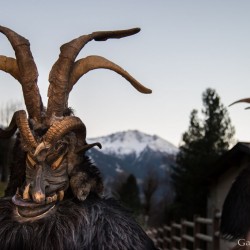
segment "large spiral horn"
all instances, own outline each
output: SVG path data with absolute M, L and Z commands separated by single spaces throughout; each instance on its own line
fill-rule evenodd
M 131 83 L 132 86 L 140 92 L 146 94 L 152 93 L 152 91 L 141 84 L 122 68 L 119 66 L 103 57 L 99 56 L 88 56 L 88 57 L 81 59 L 76 62 L 75 63 L 72 70 L 69 81 L 69 92 L 71 91 L 74 85 L 83 75 L 92 70 L 102 68 L 111 70 L 119 74 Z
M 0 129 L 0 138 L 9 138 L 14 134 L 18 127 L 22 139 L 25 145 L 28 149 L 31 152 L 35 150 L 38 144 L 31 131 L 29 125 L 26 113 L 24 110 L 19 110 L 21 111 L 16 111 L 13 116 L 9 126 L 6 130 Z
M 59 58 L 55 64 L 54 64 L 50 73 L 49 80 L 50 84 L 48 92 L 48 96 L 47 117 L 49 123 L 52 116 L 60 117 L 63 116 L 63 110 L 67 107 L 68 95 L 70 87 L 69 84 L 69 80 L 70 74 L 77 56 L 81 50 L 88 42 L 92 40 L 99 41 L 104 41 L 111 38 L 120 38 L 136 34 L 141 30 L 138 27 L 133 29 L 113 31 L 103 31 L 95 32 L 91 34 L 81 36 L 61 46 Z
M 86 142 L 86 127 L 79 117 L 72 116 L 67 116 L 60 120 L 55 121 L 44 136 L 43 138 L 43 142 L 38 145 L 34 154 L 35 155 L 36 155 L 44 149 L 46 148 L 50 148 L 54 143 L 60 139 L 65 135 L 71 131 L 76 133 L 77 134 L 77 138 L 79 138 L 84 141 L 84 145 L 81 146 L 81 148 L 77 148 L 75 152 L 85 151 L 95 146 L 102 147 L 100 143 L 96 143 L 88 144 Z
M 41 114 L 43 106 L 39 91 L 37 84 L 37 80 L 38 76 L 37 68 L 30 50 L 30 44 L 28 40 L 10 29 L 0 26 L 0 32 L 4 34 L 8 38 L 15 52 L 16 60 L 15 59 L 2 56 L 0 58 L 0 69 L 10 74 L 14 77 L 21 83 L 23 91 L 24 98 L 27 110 L 30 118 L 32 118 L 35 122 L 40 123 L 41 121 Z
M 70 132 L 70 131 L 74 131 L 78 133 L 79 137 L 80 138 L 85 139 L 86 137 L 86 128 L 84 124 L 81 120 L 80 118 L 73 116 L 69 116 L 65 117 L 61 120 L 55 121 L 51 127 L 49 129 L 43 138 L 45 142 L 49 143 L 47 144 L 52 144 L 61 138 L 66 134 Z

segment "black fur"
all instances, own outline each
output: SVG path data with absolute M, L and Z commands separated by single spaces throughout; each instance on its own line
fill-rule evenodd
M 134 250 L 155 250 L 154 244 L 132 217 L 132 215 L 119 205 L 116 201 L 99 197 L 103 190 L 103 184 L 100 172 L 98 168 L 92 164 L 88 157 L 84 155 L 80 156 L 73 154 L 69 154 L 67 159 L 68 163 L 70 185 L 66 191 L 64 200 L 58 203 L 53 210 L 40 219 L 32 220 L 28 220 L 18 217 L 17 210 L 10 198 L 6 198 L 0 199 L 0 250 Z M 7 197 L 13 196 L 17 187 L 21 187 L 25 180 L 25 166 L 26 154 L 23 149 L 18 135 L 14 149 L 14 158 L 12 163 L 10 180 L 6 192 Z
M 115 201 L 111 199 L 102 199 L 91 193 L 84 202 L 80 202 L 75 199 L 71 199 L 63 201 L 57 206 L 56 211 L 49 216 L 33 222 L 26 222 L 20 223 L 14 220 L 13 215 L 15 207 L 10 199 L 0 199 L 0 249 L 3 250 L 134 250 L 156 250 L 153 243 L 145 233 L 131 217 L 131 215 L 126 211 Z
M 94 165 L 92 163 L 88 156 L 84 155 L 81 163 L 75 166 L 70 175 L 70 187 L 75 197 L 76 197 L 80 200 L 85 200 L 89 193 L 92 192 L 98 194 L 102 194 L 104 188 L 102 179 L 101 174 L 98 168 Z
M 223 206 L 221 222 L 221 235 L 226 239 L 233 240 L 246 237 L 247 233 L 250 232 L 250 167 L 244 169 L 236 179 L 231 188 L 226 198 Z
M 154 244 L 128 212 L 115 201 L 111 199 L 100 198 L 103 188 L 103 184 L 100 172 L 98 168 L 92 164 L 88 157 L 83 155 L 80 162 L 74 166 L 69 176 L 70 180 L 70 185 L 68 189 L 65 193 L 65 199 L 56 205 L 54 209 L 50 213 L 39 219 L 31 221 L 24 220 L 17 216 L 16 208 L 9 197 L 0 199 L 0 250 L 107 250 L 155 250 Z M 23 151 L 18 137 L 16 142 L 14 151 L 15 155 L 12 166 L 10 179 L 6 194 L 10 196 L 14 195 L 16 188 L 21 186 L 25 177 L 25 163 L 26 153 Z M 73 198 L 75 195 L 79 200 Z M 69 159 L 72 163 L 74 159 Z M 80 201 L 83 198 L 87 200 Z
M 12 152 L 13 156 L 12 161 L 10 167 L 10 176 L 7 188 L 5 191 L 5 196 L 13 196 L 15 193 L 18 187 L 20 188 L 24 182 L 25 180 L 25 165 L 26 153 L 23 151 L 20 139 L 20 135 L 18 132 L 17 134 L 14 146 Z

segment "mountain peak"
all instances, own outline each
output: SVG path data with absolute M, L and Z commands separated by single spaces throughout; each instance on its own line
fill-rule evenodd
M 101 152 L 105 154 L 113 154 L 117 156 L 127 155 L 130 154 L 134 154 L 138 157 L 147 147 L 154 151 L 158 151 L 163 152 L 174 155 L 178 153 L 178 148 L 169 142 L 163 139 L 156 135 L 149 135 L 140 131 L 136 130 L 129 130 L 127 131 L 117 132 L 109 135 L 95 138 L 89 138 L 88 141 L 89 143 L 98 141 L 102 144 L 103 148 Z

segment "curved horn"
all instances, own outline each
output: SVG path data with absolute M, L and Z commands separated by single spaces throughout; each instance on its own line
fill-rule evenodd
M 0 70 L 5 71 L 7 73 L 11 74 L 14 78 L 20 82 L 20 74 L 18 66 L 16 60 L 14 58 L 3 56 L 0 55 Z
M 1 63 L 3 66 L 3 70 L 9 73 L 17 79 L 18 79 L 22 86 L 24 98 L 28 113 L 30 118 L 37 122 L 41 123 L 41 113 L 43 106 L 39 91 L 37 84 L 37 80 L 38 76 L 37 68 L 30 50 L 30 44 L 28 40 L 10 29 L 6 28 L 7 27 L 0 26 L 0 32 L 6 36 L 10 42 L 15 52 L 16 58 L 16 63 L 13 59 L 1 57 Z
M 20 132 L 21 138 L 22 136 L 23 141 L 30 151 L 32 151 L 36 148 L 38 144 L 31 131 L 29 126 L 28 121 L 26 114 L 27 113 L 23 110 L 19 110 L 21 111 L 16 111 L 13 116 L 9 126 L 6 130 L 0 129 L 0 138 L 8 138 L 12 136 L 18 128 Z
M 44 136 L 43 138 L 43 142 L 39 144 L 35 151 L 34 155 L 36 155 L 44 149 L 46 148 L 50 148 L 53 144 L 65 135 L 70 132 L 73 131 L 77 133 L 77 138 L 81 138 L 84 140 L 86 140 L 86 127 L 80 118 L 72 116 L 67 116 L 60 120 L 55 121 Z M 87 144 L 86 141 L 85 142 L 85 143 L 81 148 L 77 148 L 76 151 L 77 153 L 81 151 L 82 152 L 87 150 L 97 145 L 100 149 L 102 144 L 98 143 Z
M 246 103 L 250 103 L 250 98 L 244 98 L 239 100 L 238 100 L 229 105 L 229 107 L 235 104 L 245 102 Z
M 76 131 L 81 134 L 79 137 L 85 139 L 86 137 L 86 128 L 84 124 L 79 117 L 68 116 L 66 117 L 65 117 L 61 120 L 55 121 L 51 127 L 49 129 L 43 138 L 45 142 L 45 143 L 52 144 L 71 131 Z
M 69 81 L 69 88 L 68 92 L 69 94 L 74 85 L 80 78 L 82 76 L 88 72 L 95 69 L 101 68 L 108 69 L 114 71 L 122 76 L 131 83 L 132 86 L 140 92 L 143 93 L 148 94 L 153 92 L 149 89 L 145 87 L 141 84 L 135 79 L 127 72 L 119 66 L 103 57 L 99 56 L 88 56 L 88 57 L 81 59 L 76 62 L 75 63 L 72 70 Z
M 136 34 L 141 30 L 138 28 L 133 28 L 135 29 L 112 31 L 103 31 L 95 32 L 91 34 L 81 36 L 61 46 L 59 58 L 53 66 L 49 76 L 49 80 L 50 84 L 48 92 L 48 98 L 47 115 L 48 123 L 50 123 L 50 119 L 53 115 L 57 117 L 63 116 L 63 112 L 67 105 L 69 89 L 69 81 L 70 73 L 74 64 L 75 59 L 81 50 L 88 42 L 92 40 L 99 41 L 104 41 L 111 38 L 120 38 Z

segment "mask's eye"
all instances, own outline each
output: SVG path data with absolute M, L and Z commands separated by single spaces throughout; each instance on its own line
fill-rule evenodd
M 36 164 L 35 160 L 33 159 L 29 153 L 27 155 L 26 162 L 30 167 L 34 167 Z
M 49 165 L 53 165 L 51 164 L 56 161 L 58 157 L 59 154 L 55 153 L 57 152 L 51 152 L 53 153 L 49 153 L 47 156 L 46 160 Z
M 59 166 L 62 160 L 60 156 L 64 156 L 67 152 L 67 145 L 60 142 L 61 143 L 56 144 L 56 146 L 54 148 L 50 149 L 48 153 L 47 154 L 46 160 L 49 165 L 51 166 L 55 164 L 59 165 L 56 168 Z M 60 163 L 57 163 L 58 162 Z
M 52 163 L 51 167 L 53 170 L 58 168 L 60 165 L 63 159 L 65 154 L 64 154 L 60 156 L 57 160 Z

